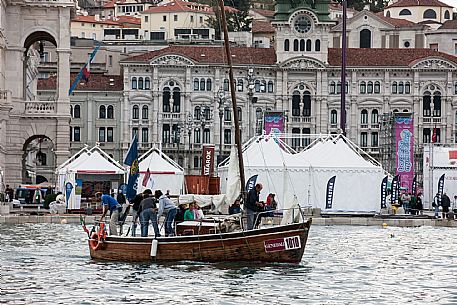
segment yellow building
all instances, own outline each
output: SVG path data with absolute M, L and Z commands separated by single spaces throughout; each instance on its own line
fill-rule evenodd
M 214 15 L 212 8 L 208 5 L 178 0 L 174 0 L 165 4 L 150 8 L 141 13 L 141 28 L 143 31 L 145 39 L 150 40 L 206 40 L 214 38 L 214 30 L 208 26 L 208 19 Z
M 101 19 L 97 16 L 75 16 L 71 21 L 71 37 L 85 38 L 97 40 L 103 40 L 103 33 L 105 28 L 112 28 L 119 27 L 119 23 L 111 20 L 105 20 Z

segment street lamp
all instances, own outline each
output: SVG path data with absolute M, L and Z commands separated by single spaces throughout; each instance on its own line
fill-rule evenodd
M 188 146 L 189 151 L 188 153 L 189 157 L 188 164 L 188 169 L 189 173 L 188 174 L 190 173 L 190 168 L 192 157 L 192 153 L 191 134 L 194 127 L 193 117 L 191 113 L 189 111 L 187 118 L 187 128 L 189 147 Z
M 180 142 L 181 130 L 181 126 L 182 125 L 178 124 L 175 131 L 174 139 L 174 143 L 178 144 L 177 145 L 177 150 L 178 164 L 181 165 L 183 164 L 179 164 L 180 156 L 180 152 L 179 148 Z
M 248 71 L 247 76 L 248 86 L 247 85 L 248 92 L 248 113 L 249 129 L 248 133 L 250 138 L 252 137 L 251 116 L 251 110 L 255 85 L 254 80 L 254 72 L 253 68 L 249 68 Z
M 220 131 L 219 136 L 220 140 L 219 145 L 219 154 L 217 163 L 219 164 L 222 160 L 222 149 L 223 151 L 222 144 L 222 136 L 223 130 L 222 121 L 224 110 L 225 94 L 223 89 L 221 87 L 218 92 L 219 103 L 219 107 Z

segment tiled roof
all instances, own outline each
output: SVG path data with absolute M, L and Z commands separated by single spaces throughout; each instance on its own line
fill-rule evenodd
M 142 13 L 155 13 L 178 12 L 193 12 L 208 13 L 212 13 L 212 11 L 208 5 L 191 2 L 184 1 L 178 0 L 173 1 L 144 10 Z M 202 9 L 197 9 L 194 7 L 199 7 Z
M 377 66 L 388 67 L 406 67 L 413 62 L 428 57 L 442 57 L 457 64 L 457 57 L 444 53 L 428 49 L 411 49 L 407 48 L 399 49 L 390 49 L 373 48 L 369 49 L 347 49 L 347 66 L 350 67 Z M 333 48 L 328 48 L 328 61 L 330 66 L 341 66 L 341 49 Z
M 114 1 L 110 1 L 103 5 L 103 8 L 114 8 L 115 6 L 115 1 L 113 0 Z
M 198 63 L 203 64 L 226 64 L 227 62 L 225 54 L 225 50 L 223 46 L 177 46 L 173 45 L 166 48 L 131 57 L 124 60 L 121 62 L 146 62 L 158 57 L 166 54 L 179 55 L 189 58 Z M 233 64 L 247 64 L 274 65 L 276 62 L 276 54 L 274 48 L 260 48 L 238 47 L 231 47 L 232 60 Z
M 123 25 L 125 24 L 129 24 L 134 25 L 141 26 L 141 19 L 137 17 L 129 16 L 118 16 L 111 20 Z
M 376 16 L 388 23 L 394 26 L 399 28 L 402 27 L 412 27 L 417 26 L 417 24 L 411 21 L 404 19 L 395 18 L 387 17 L 383 15 L 383 12 L 379 12 L 381 13 L 377 13 Z
M 74 22 L 78 22 L 93 23 L 99 24 L 114 25 L 119 25 L 119 23 L 111 20 L 101 20 L 103 19 L 96 20 L 95 16 L 76 16 L 70 21 Z
M 441 7 L 447 7 L 452 8 L 452 6 L 446 4 L 438 0 L 399 0 L 399 1 L 388 6 L 383 9 L 385 9 L 393 7 L 405 7 L 420 6 Z
M 328 4 L 329 8 L 330 9 L 335 10 L 339 10 L 338 11 L 343 9 L 343 8 L 341 4 L 337 2 L 331 2 Z M 348 7 L 347 10 L 348 11 L 355 12 L 359 12 L 356 10 Z
M 123 77 L 118 75 L 109 75 L 97 74 L 93 73 L 95 74 L 91 74 L 88 82 L 82 81 L 76 87 L 75 91 L 81 90 L 100 91 L 123 91 Z M 56 80 L 57 76 L 52 76 L 46 79 L 38 79 L 38 90 L 56 90 Z M 76 77 L 77 73 L 71 73 L 69 87 Z M 114 85 L 110 85 L 110 83 L 114 83 Z
M 447 20 L 449 21 L 445 21 L 441 27 L 438 29 L 457 29 L 457 20 Z
M 255 9 L 251 10 L 265 17 L 268 17 L 273 18 L 275 12 L 270 10 L 258 9 Z
M 269 21 L 252 20 L 252 33 L 274 33 L 275 31 L 274 27 L 273 27 Z

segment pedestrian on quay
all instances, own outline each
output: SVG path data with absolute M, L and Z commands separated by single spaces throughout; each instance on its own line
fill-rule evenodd
M 173 228 L 174 219 L 177 213 L 177 210 L 175 205 L 167 196 L 163 194 L 161 190 L 156 190 L 154 195 L 157 200 L 158 198 L 159 204 L 159 206 L 157 215 L 157 219 L 160 219 L 160 217 L 163 213 L 165 216 L 165 232 L 167 237 L 170 236 L 174 236 L 174 226 Z
M 444 219 L 448 219 L 449 209 L 451 205 L 450 199 L 445 192 L 442 196 L 441 200 L 442 212 L 442 218 Z
M 416 203 L 417 215 L 422 215 L 423 213 L 423 208 L 422 193 L 419 193 L 416 198 Z
M 5 191 L 6 196 L 5 197 L 5 198 L 7 202 L 12 202 L 12 201 L 14 198 L 14 191 L 7 183 Z
M 401 196 L 401 200 L 403 208 L 404 208 L 405 214 L 409 214 L 410 212 L 410 207 L 411 197 L 410 193 L 404 192 Z
M 116 199 L 109 195 L 104 194 L 100 197 L 103 208 L 103 213 L 100 219 L 100 223 L 101 222 L 105 219 L 104 218 L 108 211 L 110 211 L 110 215 L 109 230 L 110 235 L 118 235 L 117 225 L 118 225 L 119 220 L 119 216 L 122 209 L 122 206 L 118 203 Z
M 143 193 L 143 199 L 141 202 L 139 210 L 140 214 L 141 232 L 141 237 L 147 237 L 148 233 L 149 221 L 151 221 L 154 231 L 156 237 L 160 237 L 159 227 L 157 221 L 157 199 L 152 196 L 152 192 L 150 189 L 146 189 Z
M 248 192 L 246 203 L 244 208 L 246 209 L 247 219 L 247 230 L 250 230 L 254 229 L 255 225 L 255 219 L 259 212 L 262 212 L 264 207 L 262 202 L 260 202 L 259 197 L 260 193 L 263 188 L 263 186 L 261 183 L 257 183 L 255 187 Z
M 433 200 L 432 206 L 434 209 L 434 216 L 437 220 L 439 217 L 439 211 L 440 201 L 441 197 L 439 193 L 436 193 L 436 194 Z
M 129 201 L 132 206 L 132 223 L 131 236 L 134 237 L 136 236 L 136 231 L 137 225 L 139 218 L 140 214 L 139 211 L 141 202 L 143 199 L 143 193 L 140 193 L 136 195 L 133 200 Z

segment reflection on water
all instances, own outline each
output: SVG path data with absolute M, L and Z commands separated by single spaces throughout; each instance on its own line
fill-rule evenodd
M 303 260 L 299 265 L 240 263 L 221 263 L 215 264 L 184 262 L 172 264 L 138 264 L 101 262 L 90 259 L 85 234 L 79 226 L 44 224 L 8 225 L 0 224 L 0 304 L 154 304 L 171 303 L 194 304 L 199 303 L 222 304 L 300 304 L 457 304 L 456 274 L 457 268 L 454 240 L 457 230 L 448 228 L 394 228 L 338 226 L 332 227 L 313 226 Z

